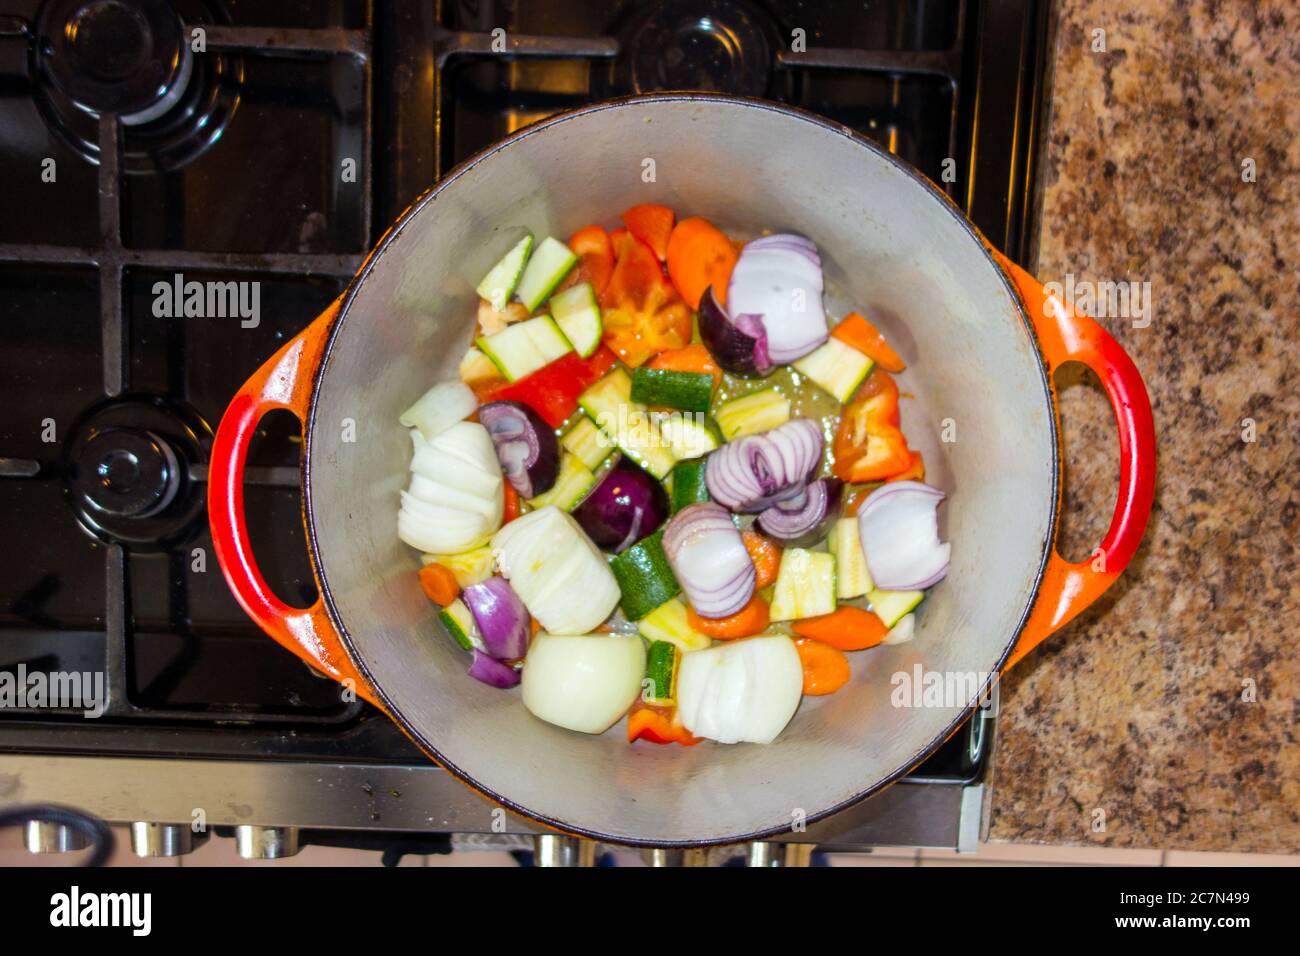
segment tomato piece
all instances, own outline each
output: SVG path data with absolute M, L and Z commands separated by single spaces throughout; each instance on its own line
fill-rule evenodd
M 660 261 L 666 259 L 669 239 L 675 225 L 675 215 L 672 209 L 665 206 L 653 204 L 642 204 L 632 207 L 623 213 L 622 219 L 629 232 L 648 245 Z
M 589 281 L 598 297 L 603 292 L 614 270 L 614 253 L 609 234 L 599 225 L 592 225 L 576 231 L 569 241 L 569 246 L 580 258 L 579 266 L 574 270 L 575 282 Z

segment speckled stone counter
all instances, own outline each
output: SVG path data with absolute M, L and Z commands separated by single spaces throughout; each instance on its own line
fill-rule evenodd
M 1150 528 L 1133 566 L 1102 601 L 1028 658 L 1005 682 L 990 822 L 990 840 L 1209 850 L 1298 851 L 1300 845 L 1300 579 L 1296 551 L 1300 535 L 1300 138 L 1300 5 L 1293 1 L 1064 0 L 1059 13 L 1050 122 L 1042 156 L 1043 218 L 1038 274 L 1043 280 L 1150 280 L 1154 313 L 1147 329 L 1114 317 L 1103 321 L 1141 368 L 1152 398 L 1158 435 L 1160 476 Z M 1080 376 L 1062 382 L 1067 468 L 1063 549 L 1069 558 L 1086 556 L 1104 535 L 1113 501 L 1117 455 L 1108 405 Z M 1105 30 L 1106 53 L 1092 51 L 1097 29 Z

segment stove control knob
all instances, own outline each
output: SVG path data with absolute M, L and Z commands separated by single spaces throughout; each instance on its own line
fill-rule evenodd
M 245 825 L 238 825 L 235 830 L 236 847 L 239 857 L 248 860 L 276 860 L 297 855 L 300 850 L 298 829 L 294 827 L 269 827 Z
M 30 853 L 39 854 L 65 853 L 84 849 L 90 845 L 90 841 L 86 835 L 65 825 L 41 820 L 28 820 L 25 825 L 25 846 Z
M 184 824 L 164 824 L 149 822 L 132 822 L 130 828 L 131 848 L 135 855 L 142 858 L 175 857 L 187 854 L 193 851 L 195 846 L 194 834 L 190 827 Z

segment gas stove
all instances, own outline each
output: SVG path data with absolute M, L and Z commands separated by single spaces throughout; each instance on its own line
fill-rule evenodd
M 489 806 L 427 762 L 391 723 L 364 703 L 340 701 L 336 688 L 260 633 L 231 598 L 216 562 L 203 508 L 211 433 L 237 386 L 340 293 L 386 224 L 452 166 L 523 125 L 600 98 L 665 89 L 706 89 L 765 97 L 819 112 L 873 138 L 941 184 L 993 242 L 1021 261 L 1033 260 L 1034 160 L 1049 29 L 1047 3 L 1030 0 L 891 1 L 862 5 L 786 0 L 708 0 L 394 3 L 208 0 L 10 0 L 0 6 L 0 383 L 0 508 L 8 546 L 0 554 L 0 672 L 101 674 L 100 716 L 42 701 L 0 701 L 0 804 L 59 802 L 116 822 L 139 822 L 142 844 L 176 848 L 143 824 L 184 822 L 202 805 L 212 825 L 237 827 L 250 854 L 285 852 L 303 832 L 496 834 Z M 975 840 L 994 721 L 981 714 L 898 786 L 793 838 L 825 846 L 961 845 Z M 264 418 L 250 453 L 246 507 L 259 563 L 275 591 L 304 605 L 316 597 L 300 520 L 298 423 L 287 413 Z M 218 318 L 185 318 L 178 289 L 257 283 L 256 306 Z M 527 821 L 510 820 L 509 834 L 533 833 Z

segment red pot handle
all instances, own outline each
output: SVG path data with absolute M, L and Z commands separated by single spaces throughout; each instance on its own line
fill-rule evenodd
M 1156 469 L 1156 451 L 1153 419 L 1148 395 L 1138 369 L 1122 347 L 1096 322 L 1047 292 L 1043 285 L 994 249 L 994 256 L 1016 286 L 1037 335 L 1051 378 L 1059 367 L 1070 362 L 1081 362 L 1098 375 L 1111 403 L 1118 429 L 1120 456 L 1119 493 L 1110 528 L 1092 559 L 1074 564 L 1062 558 L 1053 545 L 1036 600 L 1022 634 L 1004 668 L 1008 668 L 1100 597 L 1130 563 L 1143 537 L 1153 503 Z M 1057 395 L 1053 383 L 1052 392 L 1054 407 Z
M 331 326 L 338 313 L 341 299 L 335 301 L 298 335 L 277 352 L 243 384 L 225 411 L 214 439 L 209 469 L 208 512 L 216 554 L 226 579 L 238 602 L 264 632 L 310 665 L 354 689 L 358 696 L 378 706 L 377 696 L 355 668 L 325 610 L 322 596 L 308 609 L 287 605 L 271 591 L 255 562 L 247 527 L 242 483 L 249 446 L 261 417 L 273 409 L 287 409 L 305 424 L 314 377 Z

